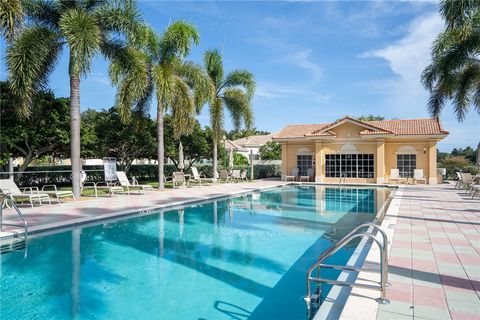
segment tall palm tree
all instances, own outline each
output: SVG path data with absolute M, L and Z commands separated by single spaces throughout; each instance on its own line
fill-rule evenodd
M 14 95 L 19 96 L 19 110 L 25 114 L 29 113 L 34 95 L 47 84 L 49 75 L 54 68 L 64 47 L 68 48 L 69 54 L 71 151 L 73 192 L 76 197 L 80 196 L 80 172 L 81 168 L 80 153 L 80 77 L 88 74 L 92 59 L 95 55 L 101 53 L 110 58 L 115 55 L 116 50 L 124 37 L 118 35 L 123 35 L 131 41 L 135 41 L 138 12 L 133 2 L 129 0 L 119 0 L 114 2 L 97 0 L 59 0 L 55 1 L 37 0 L 23 0 L 20 9 L 17 5 L 11 6 L 0 5 L 0 20 L 3 33 L 12 39 L 15 34 L 15 38 L 7 51 L 7 63 L 10 75 L 11 88 Z M 23 26 L 20 34 L 16 34 L 19 12 L 23 12 Z
M 181 135 L 191 133 L 194 127 L 194 117 L 213 94 L 213 88 L 205 72 L 199 65 L 183 60 L 189 53 L 193 45 L 199 43 L 199 34 L 194 26 L 184 21 L 178 21 L 168 26 L 163 35 L 159 36 L 145 25 L 142 30 L 142 42 L 138 45 L 125 48 L 123 55 L 114 60 L 110 69 L 110 75 L 113 82 L 119 86 L 116 100 L 116 104 L 124 121 L 128 121 L 132 112 L 147 113 L 150 101 L 154 93 L 156 97 L 157 111 L 157 139 L 158 177 L 159 189 L 164 189 L 164 116 L 167 111 L 171 111 L 174 128 L 174 138 L 178 139 Z
M 463 121 L 467 112 L 472 106 L 480 115 L 480 2 L 476 0 L 443 0 L 441 3 L 440 12 L 446 23 L 446 28 L 437 38 L 433 46 L 432 55 L 432 63 L 423 71 L 422 78 L 423 85 L 431 92 L 428 106 L 432 116 L 438 117 L 447 101 L 452 100 L 456 116 L 459 121 Z
M 217 178 L 218 160 L 218 144 L 223 136 L 224 126 L 224 107 L 229 111 L 234 127 L 238 130 L 243 124 L 247 129 L 251 127 L 253 123 L 253 114 L 251 106 L 251 100 L 254 94 L 256 85 L 253 75 L 249 72 L 245 70 L 234 70 L 224 76 L 222 56 L 218 50 L 214 49 L 205 52 L 204 59 L 205 68 L 215 89 L 215 93 L 210 102 L 210 111 L 211 125 L 213 133 L 213 169 L 214 177 Z

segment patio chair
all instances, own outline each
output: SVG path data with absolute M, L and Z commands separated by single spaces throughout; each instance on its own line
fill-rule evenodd
M 424 176 L 423 169 L 414 169 L 414 182 L 416 185 L 417 181 L 423 181 L 425 185 L 426 183 L 426 177 Z
M 41 192 L 47 194 L 56 198 L 58 203 L 61 203 L 60 198 L 64 198 L 69 197 L 75 200 L 75 198 L 73 192 L 69 190 L 58 190 L 57 186 L 52 184 L 53 185 L 44 185 L 41 190 Z
M 173 172 L 172 178 L 173 188 L 175 189 L 177 185 L 179 186 L 183 186 L 188 187 L 188 181 L 186 178 L 184 173 L 182 172 Z
M 455 172 L 456 178 L 457 176 L 457 181 L 455 185 L 454 189 L 460 189 L 462 182 L 462 177 L 460 172 Z
M 288 180 L 295 181 L 297 178 L 299 173 L 299 169 L 296 167 L 292 169 L 291 174 L 292 175 L 289 175 L 285 176 L 285 181 L 290 181 Z
M 240 177 L 240 180 L 243 181 L 247 181 L 248 179 L 247 174 L 248 174 L 247 170 L 242 170 Z
M 307 174 L 303 176 L 300 176 L 299 182 L 306 182 L 313 181 L 314 175 L 314 170 L 313 168 L 309 168 L 307 171 Z
M 134 190 L 138 190 L 139 194 L 146 191 L 153 191 L 153 187 L 150 185 L 131 184 L 126 175 L 125 172 L 121 171 L 116 171 L 116 174 L 119 182 L 121 186 L 127 190 L 127 194 L 130 194 L 130 189 Z
M 37 187 L 29 187 L 20 189 L 12 179 L 0 179 L 0 188 L 3 193 L 7 194 L 10 199 L 15 202 L 20 201 L 22 204 L 25 200 L 29 201 L 32 207 L 34 206 L 33 202 L 37 202 L 41 205 L 43 201 L 47 201 L 51 206 L 51 201 L 49 195 L 45 193 L 41 193 Z
M 400 176 L 399 169 L 391 169 L 390 175 L 390 179 L 389 180 L 391 184 L 393 181 L 397 181 L 398 185 L 399 184 L 402 182 L 407 182 L 407 178 L 401 177 Z
M 100 181 L 102 182 L 86 182 L 84 183 L 81 191 L 82 196 L 84 191 L 90 189 L 94 189 L 95 198 L 96 197 L 98 197 L 98 190 L 103 190 L 107 191 L 107 195 L 109 196 L 113 196 L 116 194 L 120 194 L 125 195 L 125 191 L 123 187 L 113 184 L 110 182 L 104 181 Z
M 199 173 L 197 168 L 195 167 L 191 167 L 192 174 L 193 176 L 189 181 L 189 183 L 196 183 L 200 185 L 201 188 L 202 186 L 202 182 L 209 182 L 213 183 L 215 179 L 211 178 L 207 178 L 206 176 Z
M 472 196 L 472 200 L 475 196 L 475 195 L 480 194 L 480 177 L 475 177 L 473 180 L 472 185 L 471 183 L 469 191 Z
M 468 193 L 470 189 L 472 184 L 474 183 L 474 180 L 471 174 L 469 173 L 460 173 L 460 182 L 459 189 L 464 188 L 468 189 L 467 190 Z
M 239 181 L 241 178 L 241 171 L 239 170 L 233 170 L 232 173 L 232 177 L 231 175 L 232 181 Z
M 218 179 L 220 181 L 229 182 L 231 179 L 231 177 L 227 170 L 219 170 Z

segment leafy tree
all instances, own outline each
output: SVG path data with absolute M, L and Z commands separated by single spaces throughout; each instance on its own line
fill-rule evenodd
M 459 156 L 463 157 L 469 161 L 472 165 L 475 164 L 476 160 L 477 153 L 476 150 L 469 146 L 464 149 L 460 148 L 454 148 L 451 153 L 451 156 L 455 156 L 453 157 Z
M 150 118 L 139 115 L 131 119 L 130 123 L 126 124 L 122 122 L 117 109 L 112 108 L 101 112 L 90 111 L 83 115 L 92 117 L 93 112 L 96 113 L 94 122 L 95 134 L 99 138 L 96 153 L 98 157 L 116 157 L 120 164 L 120 168 L 127 173 L 134 159 L 148 158 L 155 153 L 155 124 Z
M 243 155 L 239 153 L 234 153 L 234 165 L 237 166 L 248 166 L 249 164 L 249 160 Z
M 159 189 L 164 189 L 164 162 L 165 152 L 164 129 L 164 120 L 165 112 L 170 111 L 172 115 L 173 129 L 173 135 L 176 140 L 183 135 L 191 133 L 194 127 L 194 117 L 201 107 L 211 96 L 213 90 L 205 73 L 200 66 L 188 61 L 183 61 L 193 46 L 199 43 L 199 34 L 194 26 L 184 21 L 177 21 L 170 25 L 162 36 L 158 36 L 149 28 L 144 26 L 141 33 L 142 37 L 140 45 L 126 48 L 123 55 L 118 57 L 111 66 L 110 75 L 114 83 L 119 85 L 119 90 L 116 100 L 116 105 L 123 119 L 128 121 L 133 107 L 134 112 L 146 113 L 153 93 L 156 92 L 157 116 L 157 149 Z
M 479 57 L 480 47 L 480 2 L 476 0 L 445 0 L 440 2 L 440 12 L 446 23 L 446 29 L 439 34 L 433 46 L 432 55 L 432 63 L 424 69 L 422 76 L 423 85 L 430 91 L 430 99 L 428 105 L 430 112 L 434 117 L 438 117 L 447 101 L 452 100 L 456 116 L 459 121 L 463 121 L 468 110 L 472 107 L 480 114 L 480 61 Z
M 259 152 L 261 160 L 277 160 L 281 159 L 281 147 L 280 143 L 272 141 L 269 141 L 264 145 L 259 148 Z
M 207 129 L 202 130 L 200 123 L 196 120 L 191 134 L 186 135 L 182 135 L 178 141 L 173 138 L 174 127 L 171 115 L 167 115 L 165 118 L 165 153 L 166 157 L 170 158 L 176 167 L 178 166 L 178 155 L 179 141 L 182 141 L 185 159 L 189 161 L 189 166 L 185 169 L 187 170 L 198 161 L 209 157 L 211 148 L 210 147 L 212 143 L 212 131 Z
M 228 140 L 235 140 L 243 138 L 254 135 L 267 135 L 271 133 L 267 131 L 258 130 L 257 128 L 251 128 L 253 129 L 237 130 L 232 130 L 224 134 Z
M 459 171 L 463 172 L 466 171 L 469 166 L 471 166 L 470 162 L 464 157 L 462 156 L 449 156 L 442 161 L 441 164 L 442 167 L 446 168 L 447 172 L 447 176 L 451 176 L 455 173 L 453 172 Z
M 210 109 L 211 125 L 213 132 L 213 169 L 214 177 L 217 177 L 218 163 L 218 144 L 222 138 L 224 130 L 224 106 L 229 111 L 235 129 L 238 131 L 243 123 L 247 129 L 251 128 L 253 121 L 253 114 L 251 106 L 251 100 L 254 94 L 255 88 L 255 81 L 253 75 L 249 72 L 245 70 L 234 70 L 224 76 L 222 56 L 217 49 L 206 51 L 204 57 L 204 65 L 212 84 L 215 88 L 213 97 L 210 102 Z
M 366 115 L 362 115 L 356 119 L 363 122 L 372 121 L 379 121 L 384 120 L 386 119 L 382 116 L 370 114 Z
M 100 52 L 109 58 L 113 57 L 120 43 L 126 36 L 133 41 L 135 40 L 138 14 L 132 2 L 127 0 L 112 1 L 94 1 L 88 0 L 66 1 L 42 1 L 28 0 L 22 1 L 14 0 L 7 5 L 2 1 L 0 8 L 0 26 L 4 35 L 9 39 L 14 39 L 7 51 L 7 63 L 10 75 L 10 85 L 12 92 L 18 99 L 18 110 L 25 115 L 35 112 L 32 107 L 35 96 L 47 84 L 49 76 L 59 58 L 63 48 L 67 48 L 69 53 L 70 101 L 70 131 L 73 191 L 75 196 L 80 196 L 80 172 L 81 168 L 80 149 L 80 77 L 89 73 L 92 58 Z M 20 32 L 18 26 L 24 24 Z
M 69 132 L 69 103 L 68 99 L 62 98 L 55 98 L 54 94 L 50 91 L 41 91 L 36 94 L 32 101 L 33 107 L 29 118 L 25 118 L 16 112 L 16 106 L 18 102 L 11 93 L 9 83 L 2 81 L 0 84 L 0 115 L 1 123 L 0 144 L 2 147 L 1 154 L 10 157 L 21 157 L 25 160 L 20 167 L 20 171 L 24 171 L 27 166 L 35 160 L 43 156 L 54 154 L 58 156 L 68 154 Z

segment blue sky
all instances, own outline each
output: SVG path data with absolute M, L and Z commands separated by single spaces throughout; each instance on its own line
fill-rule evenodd
M 370 2 L 279 2 L 177 2 L 139 1 L 139 5 L 146 21 L 161 34 L 170 21 L 184 19 L 196 25 L 201 35 L 201 44 L 194 48 L 189 59 L 201 63 L 204 50 L 212 48 L 224 48 L 225 71 L 238 68 L 247 69 L 256 76 L 257 89 L 253 104 L 255 115 L 255 126 L 260 130 L 278 131 L 288 124 L 301 123 L 322 123 L 332 121 L 345 115 L 357 116 L 370 113 L 392 118 L 418 118 L 429 117 L 426 106 L 428 95 L 419 82 L 419 74 L 428 63 L 431 44 L 444 25 L 438 14 L 438 5 L 434 2 L 392 1 Z M 95 59 L 91 73 L 81 82 L 81 102 L 82 110 L 89 108 L 101 109 L 113 106 L 116 89 L 110 85 L 107 62 L 100 57 Z M 438 145 L 441 151 L 449 151 L 455 147 L 476 146 L 480 137 L 480 116 L 471 111 L 463 123 L 458 123 L 453 114 L 452 107 L 448 106 L 441 117 L 444 126 L 452 134 Z M 50 88 L 59 96 L 68 96 L 68 65 L 65 53 L 50 80 Z M 2 62 L 0 79 L 6 79 L 4 58 L 5 54 L 5 43 L 0 41 Z M 208 124 L 208 107 L 197 118 L 204 125 Z M 231 129 L 231 124 L 227 117 L 226 129 Z

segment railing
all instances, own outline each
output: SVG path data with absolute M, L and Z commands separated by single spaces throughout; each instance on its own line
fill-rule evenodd
M 346 182 L 346 173 L 342 172 L 340 174 L 339 182 L 338 186 L 340 187 L 342 183 L 342 180 L 344 185 Z
M 3 230 L 3 226 L 7 226 L 20 227 L 24 229 L 24 255 L 26 258 L 27 254 L 28 234 L 28 223 L 24 215 L 23 215 L 18 207 L 11 197 L 8 196 L 8 194 L 2 193 L 0 191 L 0 232 L 4 231 Z M 4 223 L 3 220 L 3 207 L 4 205 L 13 208 L 22 221 L 22 224 Z M 8 200 L 11 200 L 11 203 L 9 205 Z
M 380 290 L 381 296 L 375 300 L 381 304 L 388 304 L 389 300 L 386 297 L 386 288 L 388 280 L 388 262 L 387 237 L 384 231 L 377 225 L 373 223 L 364 223 L 355 228 L 335 244 L 326 250 L 308 270 L 306 279 L 307 285 L 307 295 L 305 298 L 307 305 L 307 311 L 308 319 L 311 319 L 320 305 L 321 288 L 321 284 L 327 284 Z M 324 261 L 353 240 L 359 238 L 365 237 L 372 240 L 377 244 L 380 249 L 380 280 L 377 285 L 374 285 L 336 280 L 322 278 L 320 274 L 321 268 L 334 269 L 344 271 L 364 272 L 377 273 L 378 269 L 374 268 L 370 268 L 325 264 Z M 373 233 L 375 231 L 379 232 L 382 237 L 381 243 Z M 312 292 L 312 282 L 317 284 L 316 290 L 314 294 Z M 360 232 L 360 230 L 368 227 L 367 231 Z M 312 276 L 314 271 L 317 272 L 316 277 Z

